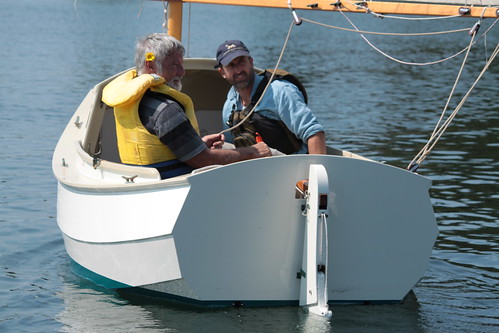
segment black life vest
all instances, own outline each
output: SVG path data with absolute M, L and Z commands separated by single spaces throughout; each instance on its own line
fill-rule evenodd
M 234 139 L 234 145 L 237 147 L 251 146 L 257 142 L 256 137 L 257 133 L 268 146 L 278 150 L 286 154 L 291 154 L 296 152 L 301 148 L 302 142 L 294 133 L 290 131 L 282 121 L 264 117 L 257 112 L 253 112 L 253 114 L 241 125 L 231 131 Z M 263 78 L 256 90 L 249 105 L 242 110 L 233 110 L 229 118 L 228 125 L 231 127 L 238 123 L 247 116 L 261 96 L 265 87 L 269 81 L 273 70 L 266 70 L 260 74 Z M 295 76 L 288 72 L 283 70 L 277 70 L 272 80 L 285 80 L 290 82 L 297 86 L 304 96 L 305 104 L 308 100 L 306 91 L 303 85 Z

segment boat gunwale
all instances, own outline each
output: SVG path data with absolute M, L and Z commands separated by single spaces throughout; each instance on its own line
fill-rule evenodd
M 160 179 L 140 182 L 116 183 L 106 183 L 105 181 L 85 176 L 85 180 L 93 180 L 93 183 L 79 183 L 63 179 L 56 174 L 56 178 L 61 185 L 74 190 L 80 190 L 85 192 L 106 193 L 127 192 L 151 190 L 158 190 L 178 187 L 191 186 L 189 178 L 198 176 L 207 172 L 212 172 L 221 168 L 229 168 L 236 165 L 250 163 L 264 163 L 268 159 L 301 159 L 315 156 L 321 158 L 339 158 L 357 160 L 360 162 L 377 164 L 386 167 L 397 169 L 401 172 L 405 172 L 409 174 L 427 179 L 430 183 L 430 187 L 432 181 L 427 177 L 407 170 L 399 167 L 384 163 L 365 158 L 350 153 L 352 156 L 342 154 L 314 155 L 305 154 L 276 156 L 242 161 L 237 162 L 226 165 L 215 165 L 195 170 L 191 173 L 167 179 Z M 311 164 L 318 163 L 312 158 L 310 161 Z M 291 161 L 285 164 L 294 165 Z M 343 153 L 350 154 L 347 152 L 339 151 Z M 130 168 L 137 168 L 130 165 Z M 114 164 L 113 162 L 107 162 Z

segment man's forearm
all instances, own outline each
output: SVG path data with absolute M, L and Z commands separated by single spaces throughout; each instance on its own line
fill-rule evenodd
M 309 154 L 326 154 L 326 144 L 325 133 L 321 131 L 309 137 L 307 141 L 308 148 Z

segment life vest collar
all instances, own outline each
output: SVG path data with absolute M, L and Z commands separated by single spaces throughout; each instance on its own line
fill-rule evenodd
M 147 90 L 152 87 L 157 87 L 165 82 L 164 78 L 155 74 L 145 74 L 138 76 L 136 70 L 133 69 L 119 76 L 103 88 L 102 100 L 108 105 L 112 107 L 123 106 L 134 102 L 141 98 Z

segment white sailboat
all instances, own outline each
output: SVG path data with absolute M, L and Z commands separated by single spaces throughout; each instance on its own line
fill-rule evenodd
M 327 155 L 287 155 L 246 161 L 223 166 L 215 165 L 162 181 L 157 169 L 121 165 L 117 152 L 113 110 L 101 101 L 102 88 L 118 74 L 96 85 L 81 103 L 61 136 L 53 155 L 53 171 L 58 181 L 57 220 L 70 258 L 77 273 L 107 288 L 130 288 L 134 291 L 203 306 L 245 305 L 250 306 L 299 304 L 318 314 L 328 315 L 330 303 L 394 302 L 402 300 L 424 275 L 438 231 L 429 194 L 431 181 L 422 175 L 329 147 Z M 465 15 L 483 17 L 497 17 L 497 7 L 487 7 L 488 0 L 480 1 L 480 6 L 465 6 L 470 10 L 465 14 L 454 14 L 462 8 L 454 6 L 386 3 L 381 7 L 376 1 L 354 5 L 318 1 L 312 5 L 307 1 L 240 1 L 234 0 L 200 1 L 172 1 L 169 5 L 168 32 L 180 39 L 183 2 L 231 4 L 310 10 L 342 10 L 366 13 L 366 6 L 374 12 L 435 15 Z M 229 86 L 214 69 L 215 59 L 186 58 L 183 91 L 193 99 L 201 132 L 214 133 L 221 131 L 221 111 Z M 308 180 L 308 190 L 302 194 L 295 188 L 301 180 Z

